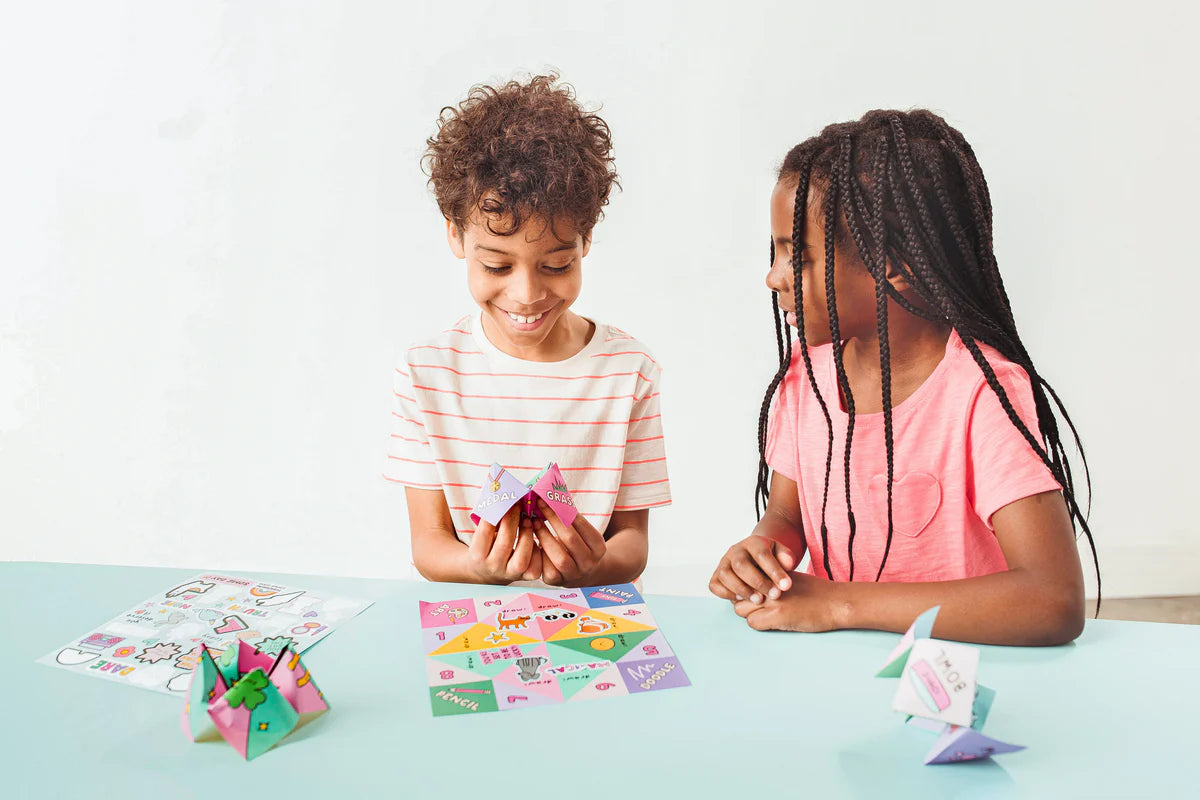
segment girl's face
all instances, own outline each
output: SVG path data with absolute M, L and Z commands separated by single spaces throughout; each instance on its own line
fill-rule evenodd
M 807 218 L 802 237 L 801 270 L 805 340 L 810 347 L 825 344 L 832 341 L 826 289 L 824 217 L 823 209 L 817 209 L 811 187 L 807 204 Z M 854 338 L 872 338 L 877 335 L 875 281 L 853 247 L 837 246 L 835 252 L 835 290 L 840 333 L 843 340 Z M 785 310 L 788 324 L 795 327 L 797 323 L 792 266 L 792 233 L 797 183 L 794 176 L 785 176 L 775 185 L 770 202 L 771 231 L 776 256 L 766 277 L 767 286 L 777 294 L 780 307 Z
M 577 233 L 569 223 L 547 224 L 542 218 L 530 218 L 513 234 L 503 236 L 491 233 L 481 220 L 469 222 L 462 230 L 447 221 L 448 242 L 454 255 L 467 261 L 468 287 L 473 298 L 483 311 L 484 333 L 500 350 L 515 357 L 536 361 L 558 361 L 569 357 L 578 350 L 579 317 L 568 310 L 581 292 L 581 263 L 590 246 L 590 240 Z

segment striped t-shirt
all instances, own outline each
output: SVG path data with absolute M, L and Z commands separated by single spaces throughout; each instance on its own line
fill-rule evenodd
M 479 313 L 463 318 L 440 335 L 410 347 L 394 371 L 393 431 L 384 477 L 412 488 L 443 489 L 460 540 L 468 541 L 475 528 L 469 516 L 492 462 L 499 463 L 522 482 L 532 479 L 550 460 L 558 463 L 579 512 L 603 534 L 614 511 L 643 509 L 671 503 L 659 401 L 660 367 L 640 341 L 614 327 L 597 322 L 591 341 L 576 355 L 559 362 L 531 362 L 502 353 L 483 334 Z

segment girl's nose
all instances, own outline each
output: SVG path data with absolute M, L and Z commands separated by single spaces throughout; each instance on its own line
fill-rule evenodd
M 773 292 L 784 294 L 790 294 L 791 290 L 792 276 L 790 272 L 791 264 L 785 259 L 777 256 L 766 276 L 766 284 Z

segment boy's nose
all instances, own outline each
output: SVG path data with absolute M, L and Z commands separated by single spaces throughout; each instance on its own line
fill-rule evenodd
M 545 289 L 535 271 L 522 270 L 513 276 L 507 287 L 507 294 L 514 303 L 521 304 L 527 310 L 534 306 L 546 297 Z

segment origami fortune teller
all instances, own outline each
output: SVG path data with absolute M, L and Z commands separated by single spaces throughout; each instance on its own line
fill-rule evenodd
M 477 524 L 483 519 L 496 526 L 508 510 L 518 503 L 523 503 L 522 514 L 532 519 L 542 518 L 535 499 L 540 496 L 567 526 L 572 525 L 577 513 L 574 503 L 557 463 L 551 462 L 530 483 L 522 483 L 497 463 L 493 464 L 470 516 L 472 523 Z
M 322 694 L 294 650 L 286 648 L 277 655 L 261 652 L 240 640 L 219 654 L 217 660 L 202 644 L 180 723 L 186 735 L 194 741 L 214 740 L 219 733 L 247 761 L 265 752 L 294 730 L 329 710 Z

